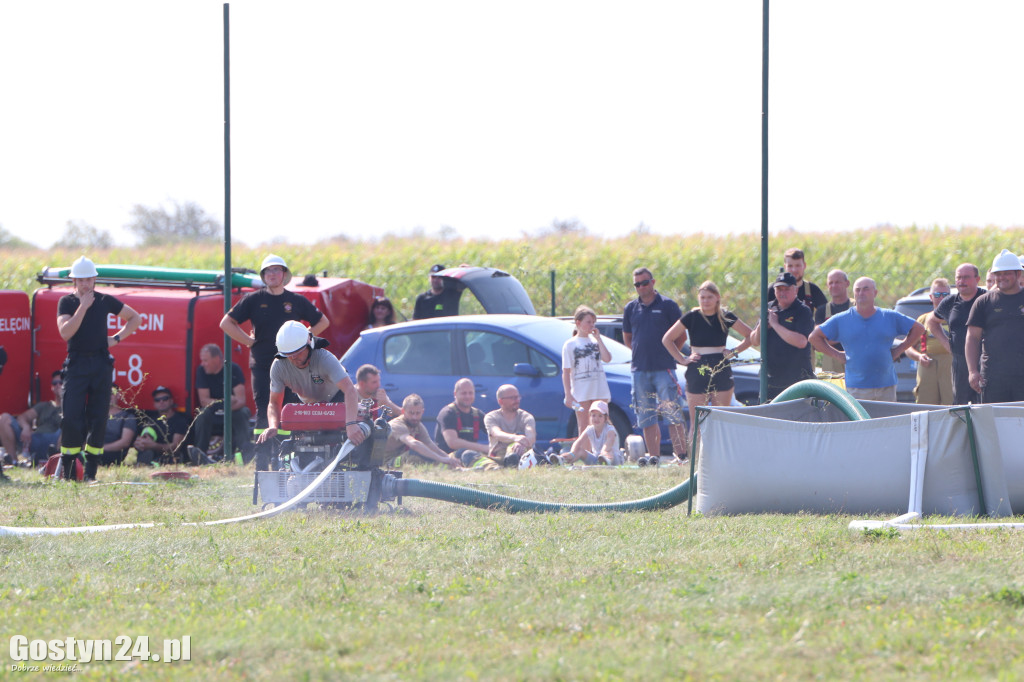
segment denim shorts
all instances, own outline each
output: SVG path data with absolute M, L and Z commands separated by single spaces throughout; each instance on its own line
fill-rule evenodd
M 29 449 L 30 454 L 34 461 L 42 461 L 48 458 L 51 447 L 55 448 L 58 442 L 60 434 L 60 430 L 52 433 L 45 433 L 33 432 L 31 438 Z M 20 423 L 12 414 L 11 421 L 12 430 L 19 448 L 21 447 L 20 436 L 21 438 L 22 428 Z
M 632 376 L 632 395 L 633 407 L 637 414 L 637 426 L 642 429 L 657 423 L 659 415 L 672 424 L 684 423 L 684 412 L 681 390 L 673 370 L 658 370 L 656 371 L 633 371 Z

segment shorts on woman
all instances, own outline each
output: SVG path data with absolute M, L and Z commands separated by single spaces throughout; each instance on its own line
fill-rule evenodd
M 703 354 L 699 362 L 688 365 L 685 373 L 686 385 L 686 392 L 693 394 L 705 394 L 711 392 L 726 391 L 735 387 L 731 365 L 724 363 L 724 354 Z M 718 372 L 713 372 L 714 367 L 718 367 Z

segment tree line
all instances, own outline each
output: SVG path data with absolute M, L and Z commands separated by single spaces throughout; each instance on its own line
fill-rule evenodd
M 193 243 L 215 243 L 223 238 L 223 227 L 220 222 L 208 214 L 199 204 L 189 201 L 183 202 L 171 201 L 169 206 L 150 207 L 140 204 L 134 205 L 130 213 L 132 219 L 124 227 L 138 238 L 140 247 L 157 246 L 186 242 Z M 83 221 L 69 220 L 62 235 L 50 248 L 64 248 L 90 250 L 114 248 L 114 240 L 109 231 L 100 229 Z M 21 249 L 35 249 L 35 245 L 20 238 L 0 226 L 0 248 Z

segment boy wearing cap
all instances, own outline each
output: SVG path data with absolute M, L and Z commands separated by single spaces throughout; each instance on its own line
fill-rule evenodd
M 436 274 L 446 269 L 444 265 L 438 264 L 431 267 L 430 272 L 430 290 L 417 296 L 413 316 L 414 320 L 458 315 L 460 292 L 453 288 L 446 287 L 444 278 Z
M 145 466 L 173 462 L 178 448 L 187 432 L 189 425 L 187 417 L 175 409 L 175 403 L 170 389 L 159 385 L 152 393 L 155 409 L 146 411 L 140 421 L 140 435 L 134 440 L 134 446 L 137 452 L 136 466 Z
M 977 299 L 969 314 L 965 350 L 971 387 L 980 393 L 982 403 L 1016 402 L 1024 400 L 1024 292 L 1021 285 L 1022 264 L 1016 255 L 1005 249 L 994 260 L 991 270 L 995 277 L 996 289 L 989 291 Z
M 775 299 L 769 304 L 767 321 L 770 328 L 764 334 L 765 343 L 763 357 L 767 365 L 768 390 L 767 399 L 772 400 L 788 387 L 802 380 L 814 378 L 811 347 L 807 338 L 814 329 L 813 313 L 798 297 L 796 278 L 789 271 L 778 275 L 773 285 Z M 750 336 L 752 346 L 760 346 L 763 337 L 759 322 Z

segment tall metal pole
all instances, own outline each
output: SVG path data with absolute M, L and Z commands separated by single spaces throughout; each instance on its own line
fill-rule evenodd
M 229 4 L 225 2 L 223 6 L 223 35 L 224 53 L 223 57 L 224 79 L 224 167 L 225 181 L 224 194 L 225 217 L 224 232 L 224 307 L 225 313 L 231 309 L 232 274 L 231 269 L 231 196 L 230 171 L 230 109 Z M 232 339 L 225 333 L 223 345 L 224 350 L 223 393 L 223 456 L 225 461 L 234 461 L 234 445 L 232 441 L 232 412 L 231 405 L 233 370 L 231 347 Z M 207 444 L 200 444 L 205 448 Z
M 760 403 L 767 402 L 767 373 L 768 369 L 767 352 L 767 337 L 769 329 L 767 321 L 768 283 L 768 112 L 769 38 L 769 0 L 763 0 L 762 55 L 762 176 L 761 191 L 762 195 L 761 208 L 761 307 L 760 314 L 761 336 Z

